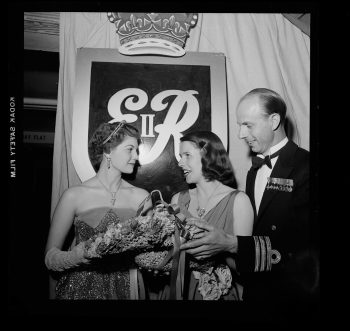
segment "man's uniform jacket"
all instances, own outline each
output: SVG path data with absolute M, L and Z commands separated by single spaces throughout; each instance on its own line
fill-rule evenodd
M 241 273 L 244 283 L 243 301 L 255 300 L 272 301 L 288 300 L 300 297 L 304 293 L 305 281 L 305 273 L 304 266 L 310 242 L 311 229 L 310 225 L 309 182 L 309 152 L 299 147 L 292 141 L 288 141 L 281 151 L 270 176 L 271 179 L 264 191 L 259 210 L 257 215 L 254 200 L 254 186 L 257 170 L 252 168 L 248 172 L 246 182 L 246 192 L 250 199 L 255 213 L 253 232 L 253 236 L 238 236 L 238 250 L 236 258 L 237 270 Z

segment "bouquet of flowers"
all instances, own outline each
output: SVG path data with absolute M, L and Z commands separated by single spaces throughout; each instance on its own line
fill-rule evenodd
M 106 231 L 97 234 L 85 242 L 85 249 L 89 257 L 100 258 L 106 255 L 117 254 L 125 252 L 134 252 L 136 264 L 141 268 L 166 272 L 170 271 L 172 267 L 172 256 L 175 239 L 175 228 L 177 227 L 182 241 L 191 239 L 195 230 L 194 226 L 187 225 L 184 215 L 180 214 L 178 206 L 171 206 L 162 201 L 163 203 L 157 205 L 153 210 L 151 215 L 145 216 L 137 216 L 122 222 L 115 217 L 115 222 L 111 222 L 107 227 Z M 191 260 L 191 265 L 198 270 L 209 267 L 204 263 L 197 263 Z
M 101 258 L 106 255 L 117 254 L 124 252 L 134 252 L 134 261 L 141 268 L 149 270 L 155 270 L 168 273 L 173 269 L 173 259 L 175 240 L 175 232 L 177 232 L 181 241 L 191 240 L 195 232 L 196 227 L 187 224 L 184 215 L 179 213 L 179 206 L 169 205 L 162 201 L 162 203 L 157 205 L 153 210 L 151 215 L 145 216 L 137 216 L 122 222 L 120 221 L 110 223 L 105 232 L 97 234 L 88 240 L 85 244 L 85 248 L 89 257 Z M 202 295 L 204 300 L 217 300 L 222 295 L 226 294 L 231 286 L 232 277 L 229 269 L 223 265 L 215 266 L 213 260 L 202 261 L 190 260 L 189 266 L 194 272 L 195 278 L 199 279 L 199 290 Z
M 122 222 L 116 222 L 108 224 L 106 232 L 97 234 L 85 242 L 85 249 L 89 257 L 102 257 L 106 255 L 116 254 L 128 251 L 140 252 L 150 250 L 155 248 L 160 249 L 169 250 L 173 244 L 171 238 L 175 230 L 175 216 L 170 214 L 161 206 L 157 206 L 153 211 L 152 215 L 148 216 L 137 216 Z

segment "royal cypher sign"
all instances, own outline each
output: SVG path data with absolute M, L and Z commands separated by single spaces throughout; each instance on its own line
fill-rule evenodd
M 179 142 L 182 135 L 192 130 L 211 130 L 219 136 L 227 149 L 227 108 L 225 59 L 222 54 L 210 53 L 189 52 L 181 58 L 174 58 L 155 56 L 143 56 L 131 57 L 122 55 L 111 49 L 80 49 L 77 58 L 76 88 L 74 102 L 72 137 L 72 160 L 82 182 L 95 175 L 88 153 L 88 141 L 95 130 L 102 122 L 112 122 L 124 120 L 138 128 L 142 141 L 140 148 L 139 165 L 132 176 L 124 177 L 130 182 L 149 191 L 159 188 L 165 200 L 169 202 L 173 194 L 187 187 L 181 170 L 178 166 L 179 156 Z

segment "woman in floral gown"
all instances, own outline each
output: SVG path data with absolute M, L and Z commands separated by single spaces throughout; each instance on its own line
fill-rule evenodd
M 132 258 L 125 254 L 97 259 L 89 259 L 84 248 L 84 242 L 99 232 L 104 232 L 109 224 L 116 223 L 151 210 L 151 201 L 143 203 L 148 195 L 146 190 L 133 186 L 122 178 L 122 173 L 131 174 L 138 159 L 138 146 L 140 142 L 139 130 L 124 122 L 115 123 L 104 123 L 99 126 L 89 142 L 89 152 L 92 163 L 97 171 L 96 175 L 79 185 L 68 188 L 63 194 L 55 210 L 49 231 L 46 249 L 45 262 L 48 269 L 58 273 L 59 277 L 56 287 L 56 299 L 139 299 L 138 279 L 141 275 L 132 264 Z M 72 226 L 74 226 L 75 236 L 72 247 L 69 251 L 61 250 Z
M 174 194 L 171 203 L 179 204 L 181 212 L 188 218 L 199 218 L 222 229 L 227 233 L 245 236 L 251 235 L 253 224 L 253 210 L 249 198 L 244 192 L 234 189 L 234 178 L 232 166 L 227 153 L 219 137 L 213 133 L 208 131 L 190 132 L 180 139 L 180 158 L 179 165 L 182 169 L 187 183 L 193 188 Z M 241 300 L 242 288 L 239 280 L 239 276 L 235 271 L 235 265 L 233 259 L 222 254 L 216 257 L 212 268 L 205 272 L 193 271 L 187 269 L 188 273 L 185 277 L 184 299 L 193 300 Z M 188 253 L 187 257 L 192 258 Z M 198 233 L 198 237 L 202 234 Z

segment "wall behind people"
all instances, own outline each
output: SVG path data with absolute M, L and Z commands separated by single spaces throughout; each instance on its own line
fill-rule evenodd
M 185 49 L 189 51 L 223 53 L 226 59 L 229 131 L 229 151 L 239 189 L 245 190 L 245 177 L 250 164 L 249 150 L 245 144 L 237 139 L 238 129 L 236 122 L 235 109 L 241 95 L 256 87 L 266 87 L 277 91 L 286 100 L 288 108 L 287 116 L 289 121 L 288 136 L 305 149 L 309 149 L 309 137 L 310 47 L 310 38 L 280 14 L 264 14 L 200 13 L 196 27 L 191 30 Z M 67 187 L 81 182 L 74 168 L 71 157 L 71 140 L 76 58 L 77 49 L 82 47 L 97 48 L 119 48 L 119 38 L 115 31 L 115 25 L 109 22 L 106 13 L 60 13 L 60 61 L 59 84 L 54 147 L 51 215 L 60 196 Z

